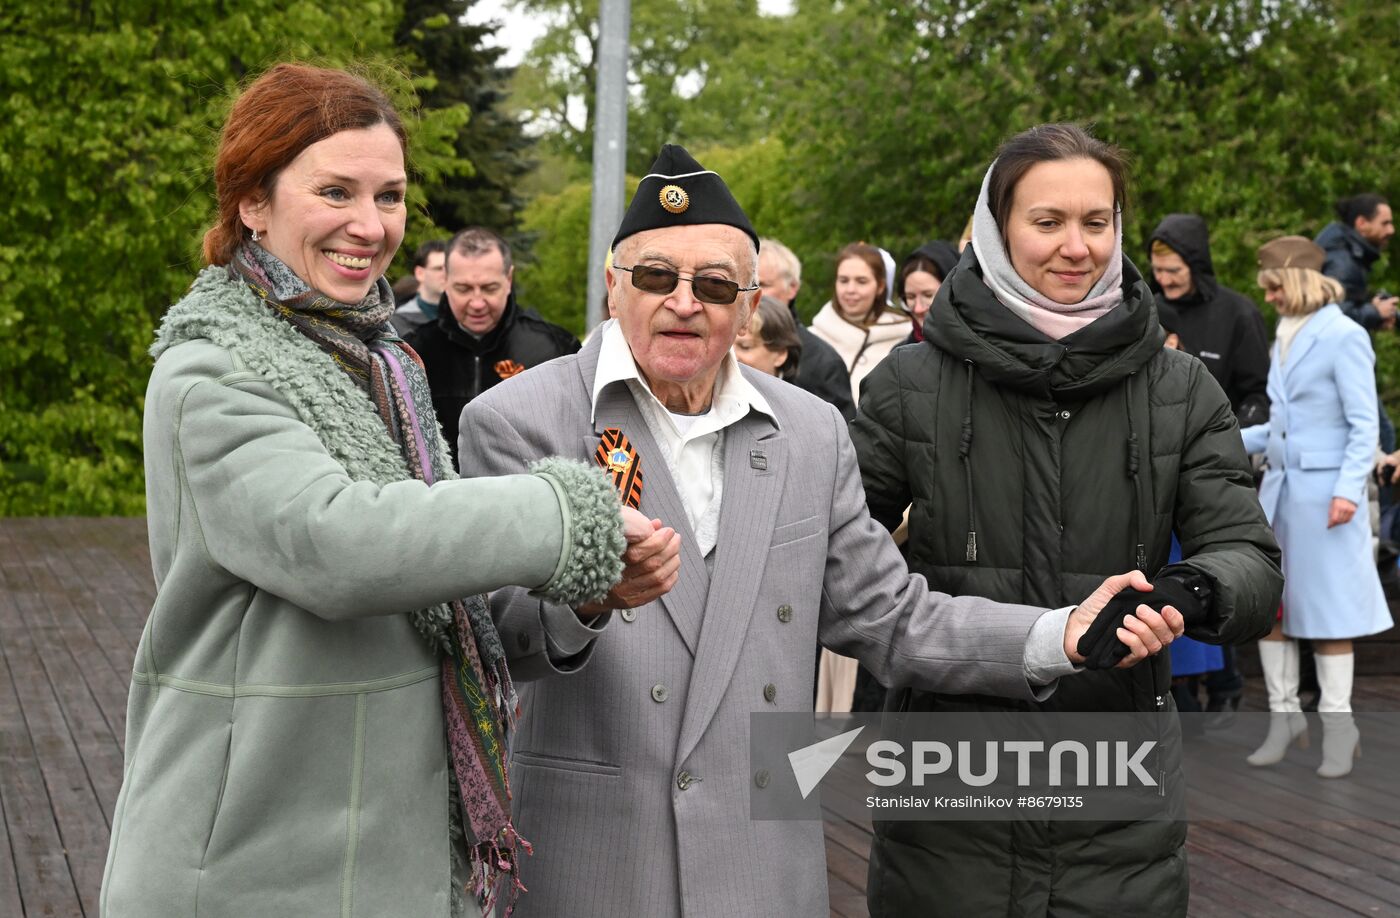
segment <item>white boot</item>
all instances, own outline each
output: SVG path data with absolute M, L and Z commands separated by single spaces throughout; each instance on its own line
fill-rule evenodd
M 1245 759 L 1248 764 L 1256 767 L 1276 764 L 1283 759 L 1289 745 L 1297 738 L 1300 748 L 1307 748 L 1308 742 L 1307 726 L 1297 694 L 1299 682 L 1299 655 L 1297 643 L 1292 640 L 1261 640 L 1258 645 L 1271 714 L 1267 736 L 1259 748 Z
M 1323 725 L 1323 761 L 1316 773 L 1322 777 L 1332 778 L 1345 776 L 1351 772 L 1353 756 L 1359 756 L 1359 731 L 1352 716 L 1350 704 L 1354 669 L 1354 653 L 1332 655 L 1316 654 L 1317 671 L 1321 694 L 1319 701 L 1319 712 Z

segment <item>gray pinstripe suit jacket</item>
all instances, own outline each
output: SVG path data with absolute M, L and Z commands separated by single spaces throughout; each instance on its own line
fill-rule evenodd
M 542 365 L 486 391 L 462 412 L 459 451 L 464 476 L 518 473 L 536 458 L 560 454 L 590 460 L 604 428 L 619 427 L 634 444 L 643 462 L 642 512 L 676 529 L 683 539 L 680 581 L 670 593 L 625 619 L 615 612 L 590 646 L 564 661 L 547 651 L 541 601 L 518 589 L 494 594 L 492 603 L 524 704 L 511 767 L 518 829 L 536 848 L 522 866 L 526 887 L 516 914 L 528 918 L 672 918 L 676 916 L 824 916 L 828 913 L 823 832 L 817 822 L 761 822 L 749 818 L 749 714 L 757 710 L 811 711 L 815 642 L 862 660 L 885 684 L 1032 699 L 1023 669 L 1025 638 L 1042 610 L 929 592 L 921 576 L 910 575 L 887 533 L 869 517 L 854 451 L 838 411 L 799 388 L 743 368 L 780 420 L 754 412 L 726 430 L 723 500 L 712 577 L 695 546 L 679 494 L 626 384 L 611 385 L 600 395 L 596 424 L 590 422 L 592 389 L 602 334 L 596 334 L 580 353 Z M 676 782 L 682 769 L 703 779 L 683 791 Z M 753 468 L 751 451 L 763 453 L 767 468 Z M 763 694 L 769 683 L 777 688 L 772 703 Z

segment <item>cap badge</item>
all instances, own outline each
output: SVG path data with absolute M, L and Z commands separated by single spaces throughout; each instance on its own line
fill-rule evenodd
M 664 186 L 660 192 L 659 198 L 661 206 L 667 211 L 674 214 L 680 214 L 688 209 L 690 201 L 688 193 L 680 186 L 672 184 Z

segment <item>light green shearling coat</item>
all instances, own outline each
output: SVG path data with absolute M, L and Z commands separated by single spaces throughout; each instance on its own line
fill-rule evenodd
M 162 350 L 146 394 L 145 435 L 149 534 L 158 594 L 140 641 L 129 701 L 125 768 L 101 898 L 105 918 L 447 916 L 450 899 L 447 769 L 438 656 L 403 613 L 511 583 L 537 586 L 557 578 L 565 568 L 570 522 L 556 480 L 532 475 L 426 484 L 391 479 L 408 475 L 367 397 L 317 347 L 272 315 L 220 269 L 207 269 L 166 321 L 161 341 L 180 342 L 180 317 L 203 320 L 206 335 Z

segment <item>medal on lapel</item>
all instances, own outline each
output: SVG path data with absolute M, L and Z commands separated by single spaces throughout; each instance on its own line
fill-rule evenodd
M 618 428 L 607 428 L 602 433 L 601 440 L 594 454 L 595 462 L 611 476 L 624 505 L 638 510 L 643 483 L 640 458 L 625 435 Z

